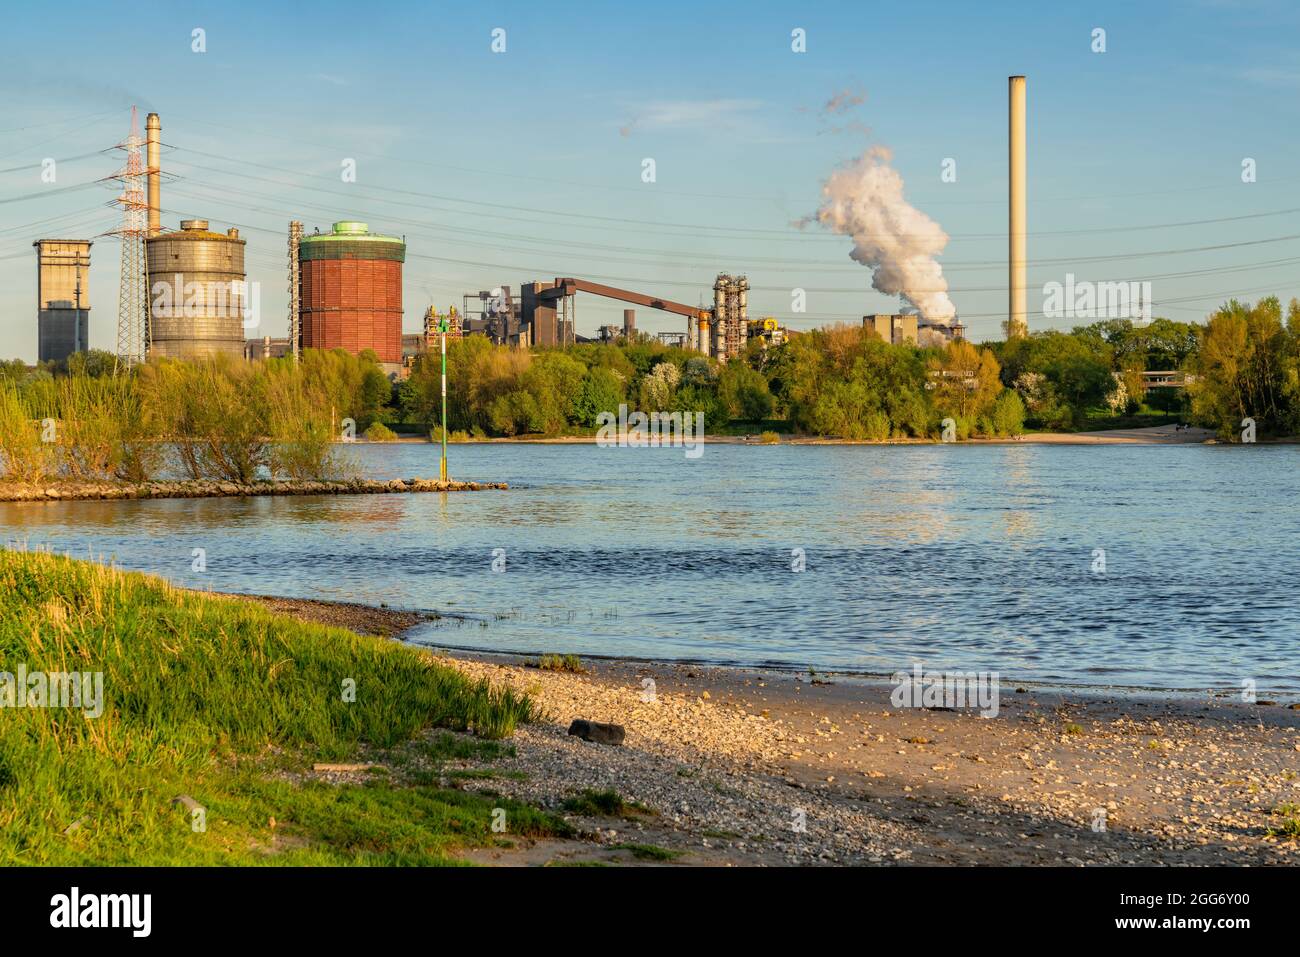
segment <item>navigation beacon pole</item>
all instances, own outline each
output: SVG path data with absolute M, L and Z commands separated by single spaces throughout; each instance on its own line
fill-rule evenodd
M 441 481 L 447 482 L 448 478 L 447 463 L 447 374 L 446 357 L 447 335 L 449 328 L 449 318 L 445 316 L 439 320 L 439 330 L 441 334 L 441 387 L 442 409 L 442 450 L 440 472 Z

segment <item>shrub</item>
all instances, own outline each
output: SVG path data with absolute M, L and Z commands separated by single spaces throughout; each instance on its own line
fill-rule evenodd
M 999 436 L 1009 436 L 1018 435 L 1024 432 L 1025 409 L 1023 401 L 1015 390 L 1007 389 L 1002 392 L 995 401 L 989 416 L 989 426 L 992 433 Z
M 363 438 L 367 441 L 374 442 L 391 442 L 397 439 L 396 433 L 382 423 L 376 421 L 367 428 L 363 434 Z
M 14 386 L 6 382 L 0 382 L 0 467 L 5 478 L 20 482 L 38 482 L 52 473 L 55 467 L 55 445 L 41 441 L 41 426 L 34 421 L 27 404 Z

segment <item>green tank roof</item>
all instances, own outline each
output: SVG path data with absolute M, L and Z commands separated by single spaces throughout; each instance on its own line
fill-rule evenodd
M 307 260 L 352 258 L 359 259 L 381 259 L 405 262 L 405 243 L 401 238 L 369 232 L 368 223 L 353 221 L 341 221 L 333 224 L 331 232 L 305 235 L 300 239 L 300 259 Z

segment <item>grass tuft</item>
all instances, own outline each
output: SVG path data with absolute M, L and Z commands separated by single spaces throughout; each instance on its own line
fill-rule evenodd
M 634 817 L 641 815 L 653 815 L 655 811 L 638 802 L 626 800 L 614 789 L 600 790 L 592 790 L 588 789 L 573 797 L 566 799 L 563 803 L 563 809 L 571 813 L 587 816 Z
M 657 845 L 638 843 L 622 843 L 610 845 L 612 849 L 628 850 L 637 860 L 669 861 L 681 856 L 682 852 L 661 847 Z
M 579 656 L 572 654 L 561 655 L 557 654 L 543 654 L 534 662 L 528 662 L 530 666 L 541 670 L 579 674 L 584 674 L 587 670 L 582 664 Z
M 1265 834 L 1270 837 L 1291 840 L 1300 840 L 1300 805 L 1292 802 L 1286 802 L 1272 809 L 1272 815 L 1283 818 L 1282 822 L 1275 826 L 1269 826 Z

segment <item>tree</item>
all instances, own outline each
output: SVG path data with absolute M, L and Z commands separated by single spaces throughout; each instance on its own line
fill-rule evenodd
M 1283 434 L 1296 429 L 1297 414 L 1294 385 L 1297 375 L 1297 320 L 1300 310 L 1293 304 L 1287 326 L 1283 326 L 1280 301 L 1272 296 L 1251 306 L 1232 300 L 1213 313 L 1200 335 L 1198 355 L 1193 366 L 1195 374 L 1188 387 L 1194 417 L 1226 439 L 1238 436 L 1243 418 L 1254 418 L 1257 432 Z
M 605 366 L 597 366 L 588 370 L 582 381 L 578 400 L 575 407 L 576 421 L 584 427 L 595 428 L 598 424 L 598 415 L 603 412 L 617 413 L 618 407 L 624 400 L 624 383 L 620 376 L 610 368 Z
M 1048 427 L 1081 427 L 1086 420 L 1088 410 L 1102 405 L 1112 388 L 1113 354 L 1111 346 L 1099 335 L 1065 333 L 1057 331 L 1048 331 L 1017 339 L 1004 350 L 1005 369 L 1015 374 L 1010 384 L 1018 382 L 1024 373 L 1036 373 L 1042 376 L 1043 387 L 1037 403 L 1028 396 L 1024 396 L 1028 408 Z
M 927 363 L 935 408 L 941 413 L 950 414 L 958 420 L 974 421 L 987 412 L 1003 389 L 1000 377 L 1000 366 L 991 351 L 979 349 L 964 339 L 958 339 L 948 343 L 942 352 Z
M 738 359 L 723 365 L 716 382 L 718 396 L 729 417 L 749 421 L 762 421 L 772 413 L 773 401 L 766 378 L 760 373 Z
M 995 399 L 989 414 L 989 431 L 998 436 L 1012 436 L 1021 434 L 1024 430 L 1025 416 L 1025 407 L 1018 393 L 1012 389 L 1006 389 Z
M 586 372 L 582 363 L 560 351 L 547 351 L 536 356 L 520 377 L 520 385 L 533 396 L 540 419 L 540 430 L 552 434 L 561 432 L 570 424 L 578 421 L 578 405 Z
M 673 401 L 680 378 L 680 371 L 677 366 L 670 362 L 660 362 L 654 366 L 650 373 L 642 378 L 639 393 L 639 409 L 644 412 L 669 411 L 673 408 Z

